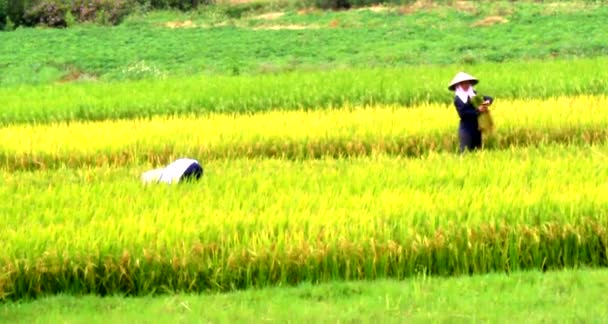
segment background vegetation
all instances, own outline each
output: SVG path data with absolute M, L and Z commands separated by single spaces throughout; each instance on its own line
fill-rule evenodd
M 356 10 L 335 12 L 315 11 L 281 11 L 278 16 L 265 16 L 251 13 L 233 19 L 224 10 L 213 7 L 197 12 L 157 12 L 130 15 L 121 25 L 111 28 L 96 25 L 80 24 L 68 29 L 19 28 L 15 31 L 0 34 L 0 85 L 41 84 L 58 81 L 92 80 L 126 80 L 191 75 L 216 75 L 269 74 L 293 71 L 320 71 L 338 68 L 398 67 L 455 64 L 467 67 L 489 62 L 519 62 L 534 59 L 551 60 L 557 58 L 599 57 L 608 54 L 603 27 L 608 25 L 608 7 L 589 4 L 543 5 L 517 2 L 477 5 L 470 8 L 446 7 L 433 7 L 400 11 L 399 7 L 388 7 L 382 11 Z

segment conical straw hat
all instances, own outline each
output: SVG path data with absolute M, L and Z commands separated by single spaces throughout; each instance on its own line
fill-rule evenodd
M 459 72 L 454 77 L 450 83 L 448 89 L 453 91 L 458 83 L 465 81 L 469 81 L 474 85 L 478 83 L 478 79 L 464 72 Z

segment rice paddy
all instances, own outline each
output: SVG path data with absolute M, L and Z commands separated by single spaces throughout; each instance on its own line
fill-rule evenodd
M 490 148 L 463 156 L 455 155 L 455 111 L 437 103 L 407 108 L 393 107 L 344 108 L 336 110 L 273 112 L 250 115 L 212 115 L 205 117 L 160 117 L 150 119 L 6 126 L 0 134 L 4 144 L 3 201 L 13 201 L 4 208 L 3 240 L 10 243 L 3 248 L 0 292 L 4 298 L 16 299 L 57 292 L 140 295 L 165 291 L 203 292 L 343 279 L 403 278 L 420 273 L 446 275 L 606 265 L 606 214 L 602 206 L 608 205 L 607 158 L 605 97 L 563 97 L 550 100 L 505 101 L 493 107 L 499 128 Z M 138 174 L 181 155 L 200 159 L 206 171 L 203 181 L 175 186 L 142 186 Z
M 432 64 L 375 67 L 364 62 L 332 69 L 298 69 L 273 73 L 193 74 L 146 75 L 140 78 L 80 80 L 64 84 L 0 81 L 3 106 L 0 118 L 0 240 L 0 301 L 20 301 L 56 294 L 114 296 L 154 296 L 167 293 L 215 293 L 254 288 L 354 280 L 403 279 L 423 276 L 454 276 L 608 266 L 608 120 L 604 48 L 591 47 L 581 58 L 563 57 L 544 60 L 492 60 L 464 64 L 440 59 L 447 51 L 433 56 Z M 477 89 L 496 98 L 491 108 L 495 128 L 480 151 L 458 155 L 458 116 L 452 104 L 453 94 L 446 89 L 449 78 L 462 68 L 482 79 Z M 142 185 L 140 174 L 184 156 L 199 160 L 206 172 L 200 181 L 168 185 Z M 58 31 L 27 30 L 19 32 L 34 38 L 37 32 L 55 37 Z M 131 27 L 148 28 L 131 20 Z M 605 16 L 603 7 L 595 15 Z M 287 14 L 284 19 L 301 19 Z M 546 58 L 544 53 L 530 57 Z

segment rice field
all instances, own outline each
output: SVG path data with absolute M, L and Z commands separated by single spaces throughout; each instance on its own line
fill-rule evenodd
M 53 169 L 63 167 L 92 167 L 166 163 L 182 155 L 194 156 L 206 160 L 241 158 L 279 158 L 291 160 L 302 160 L 326 157 L 348 157 L 386 155 L 415 157 L 435 152 L 455 152 L 457 145 L 457 115 L 452 105 L 429 103 L 404 108 L 398 105 L 368 106 L 346 106 L 339 109 L 323 110 L 273 111 L 254 114 L 210 114 L 206 116 L 162 116 L 99 122 L 67 122 L 46 124 L 15 124 L 0 129 L 0 141 L 4 143 L 0 155 L 5 167 L 12 170 L 29 169 Z M 486 138 L 486 148 L 494 150 L 553 144 L 588 145 L 604 143 L 607 135 L 608 114 L 604 111 L 608 101 L 606 96 L 573 96 L 539 100 L 497 100 L 493 107 L 493 114 L 497 124 L 496 133 Z
M 113 28 L 81 23 L 66 29 L 20 28 L 0 34 L 0 96 L 0 304 L 18 305 L 22 301 L 51 295 L 144 296 L 152 298 L 165 293 L 207 293 L 359 280 L 373 283 L 403 278 L 451 277 L 530 270 L 538 274 L 572 268 L 591 269 L 608 267 L 608 74 L 604 27 L 608 8 L 598 3 L 456 2 L 411 1 L 398 6 L 329 12 L 301 10 L 297 3 L 279 13 L 253 12 L 229 18 L 225 7 L 210 6 L 195 12 L 138 12 Z M 458 118 L 446 83 L 461 69 L 481 79 L 475 90 L 495 98 L 491 108 L 495 129 L 480 151 L 458 155 Z M 205 171 L 201 180 L 173 185 L 143 185 L 140 174 L 185 156 L 199 160 Z M 187 22 L 190 28 L 172 28 Z
M 0 200 L 1 226 L 0 241 L 5 242 L 0 253 L 0 298 L 16 300 L 57 293 L 145 295 L 166 292 L 204 292 L 349 279 L 404 278 L 419 274 L 450 276 L 529 269 L 545 270 L 585 266 L 607 266 L 608 155 L 606 97 L 585 95 L 535 99 L 497 99 L 492 109 L 497 128 L 483 151 L 460 156 L 456 154 L 457 113 L 448 104 L 424 103 L 406 107 L 396 105 L 346 106 L 335 109 L 258 112 L 254 114 L 221 114 L 165 116 L 99 121 L 84 121 L 31 124 L 13 123 L 0 129 L 2 146 Z M 198 158 L 206 171 L 202 181 L 171 186 L 143 186 L 139 174 L 183 155 Z
M 0 96 L 3 100 L 3 108 L 0 112 L 0 124 L 30 123 L 37 124 L 43 123 L 148 118 L 161 115 L 170 116 L 221 114 L 251 114 L 278 110 L 283 111 L 337 109 L 347 106 L 393 106 L 410 107 L 433 103 L 451 104 L 453 98 L 447 88 L 447 80 L 452 78 L 453 71 L 464 69 L 482 80 L 477 89 L 503 100 L 551 99 L 567 96 L 605 96 L 608 85 L 607 57 L 570 60 L 527 61 L 468 65 L 456 64 L 445 66 L 424 65 L 382 69 L 345 68 L 325 71 L 299 71 L 266 75 L 220 76 L 196 75 L 185 77 L 147 78 L 142 80 L 105 82 L 93 81 L 79 81 L 71 83 L 36 86 L 25 85 L 0 87 Z M 529 71 L 535 71 L 532 78 Z

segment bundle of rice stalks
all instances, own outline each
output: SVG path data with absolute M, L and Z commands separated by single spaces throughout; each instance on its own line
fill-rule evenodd
M 480 131 L 485 135 L 489 135 L 493 132 L 494 128 L 494 123 L 489 110 L 485 112 L 481 112 L 478 117 L 478 125 Z M 483 95 L 477 95 L 471 98 L 471 102 L 477 110 L 482 105 L 485 100 Z

